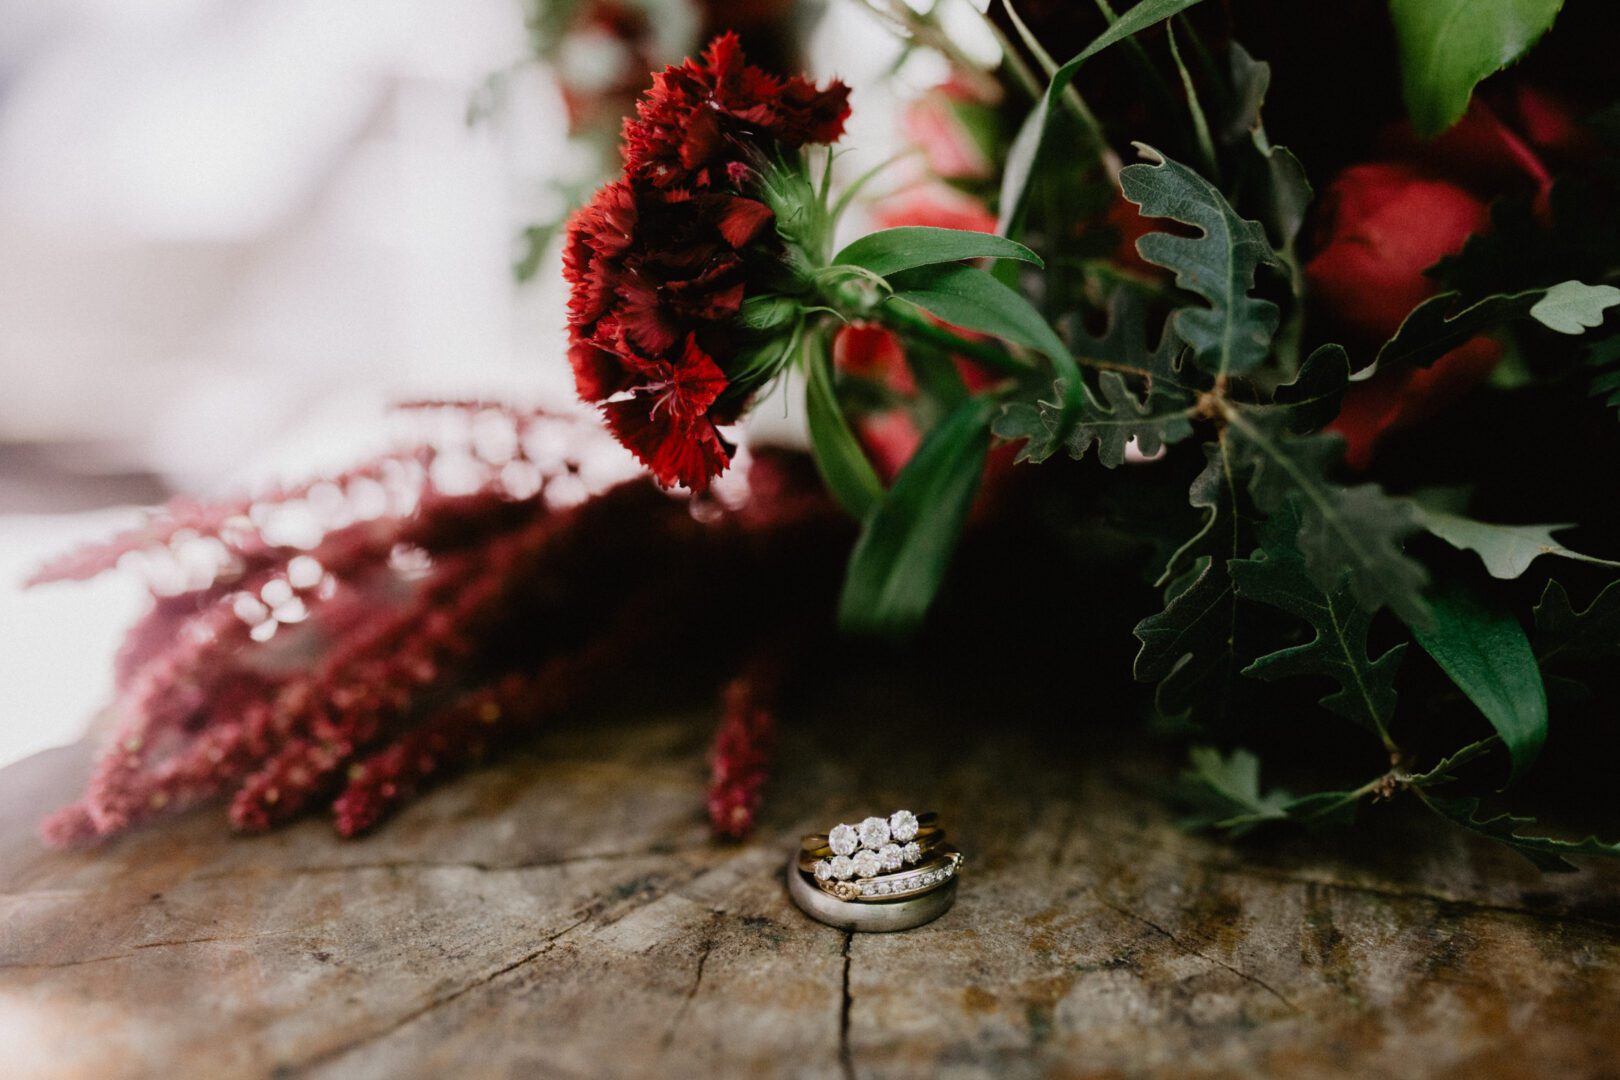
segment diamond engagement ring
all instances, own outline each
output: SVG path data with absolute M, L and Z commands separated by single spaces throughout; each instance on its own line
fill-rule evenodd
M 835 826 L 828 833 L 805 835 L 799 852 L 789 861 L 789 892 L 803 911 L 820 921 L 853 930 L 874 931 L 909 929 L 939 916 L 952 905 L 964 856 L 946 841 L 936 813 L 917 814 L 901 809 L 885 817 L 873 816 Z

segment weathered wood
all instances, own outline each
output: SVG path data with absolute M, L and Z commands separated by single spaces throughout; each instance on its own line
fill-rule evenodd
M 760 837 L 740 847 L 709 842 L 701 813 L 707 717 L 671 715 L 559 729 L 513 759 L 440 788 L 367 840 L 345 844 L 317 820 L 253 840 L 226 836 L 218 811 L 196 812 L 88 853 L 45 853 L 31 835 L 37 816 L 73 794 L 87 767 L 82 749 L 41 756 L 0 774 L 0 1035 L 6 1076 L 877 1076 L 1580 1077 L 1620 1072 L 1620 872 L 1599 865 L 1578 876 L 1545 878 L 1510 855 L 1440 829 L 1397 845 L 1377 829 L 1354 841 L 1299 839 L 1243 850 L 1180 833 L 1124 748 L 1093 753 L 992 724 L 943 735 L 899 701 L 868 696 L 820 722 L 791 729 Z M 970 860 L 956 909 L 912 933 L 853 937 L 802 918 L 782 890 L 781 859 L 800 833 L 852 814 L 904 804 L 941 809 Z

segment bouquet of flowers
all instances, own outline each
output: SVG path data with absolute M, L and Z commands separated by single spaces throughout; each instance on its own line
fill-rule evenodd
M 1135 678 L 1154 729 L 1192 744 L 1182 792 L 1198 823 L 1239 833 L 1274 824 L 1332 826 L 1398 796 L 1559 871 L 1573 854 L 1620 854 L 1572 814 L 1598 804 L 1620 634 L 1620 519 L 1599 492 L 1620 441 L 1620 287 L 1620 87 L 1597 48 L 1598 5 L 1542 0 L 1459 15 L 1464 0 L 1394 0 L 1333 6 L 1142 0 L 1128 10 L 995 0 L 972 32 L 999 44 L 999 62 L 977 66 L 936 12 L 869 3 L 911 48 L 943 56 L 953 76 L 907 105 L 904 134 L 924 151 L 911 186 L 874 200 L 873 175 L 844 176 L 835 149 L 860 89 L 771 74 L 749 63 L 735 34 L 653 77 L 622 130 L 623 169 L 574 214 L 563 236 L 571 367 L 579 395 L 651 477 L 548 503 L 557 482 L 524 432 L 562 420 L 489 406 L 459 408 L 464 420 L 501 416 L 503 452 L 455 451 L 486 470 L 470 494 L 445 495 L 431 478 L 447 450 L 416 448 L 335 483 L 344 493 L 414 467 L 401 508 L 338 523 L 303 549 L 267 538 L 251 507 L 171 508 L 149 531 L 54 569 L 76 577 L 153 546 L 211 544 L 217 572 L 159 602 L 124 657 L 119 733 L 86 800 L 50 827 L 57 840 L 104 835 L 168 803 L 234 788 L 233 821 L 258 829 L 331 792 L 342 832 L 362 830 L 433 776 L 575 698 L 590 675 L 645 656 L 678 597 L 751 580 L 739 566 L 803 565 L 794 603 L 743 607 L 778 612 L 749 655 L 731 656 L 710 811 L 723 833 L 747 829 L 766 775 L 774 695 L 791 671 L 792 641 L 827 615 L 844 635 L 907 638 L 935 614 L 964 527 L 995 541 L 1010 563 L 1029 550 L 1075 552 L 1027 567 L 1020 595 L 973 617 L 1033 638 L 1096 615 L 1043 608 L 1041 590 L 1061 579 L 1083 592 L 1104 548 L 1127 580 Z M 814 476 L 787 453 L 758 453 L 738 484 L 733 424 L 790 371 L 802 387 Z M 307 656 L 271 668 L 251 643 L 287 603 L 323 626 Z M 1260 784 L 1262 755 L 1313 787 L 1303 795 Z M 702 636 L 702 602 L 683 608 L 681 638 Z M 885 227 L 847 239 L 851 206 Z M 570 601 L 584 574 L 612 603 Z M 1522 810 L 1543 804 L 1560 819 L 1539 825 Z

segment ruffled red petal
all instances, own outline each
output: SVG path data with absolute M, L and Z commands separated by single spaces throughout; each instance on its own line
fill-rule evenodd
M 667 487 L 679 484 L 695 492 L 706 491 L 711 479 L 728 468 L 731 456 L 730 448 L 710 420 L 702 416 L 692 419 L 677 417 L 673 411 L 659 408 L 657 399 L 648 395 L 639 395 L 626 400 L 610 402 L 602 407 L 610 431 L 653 473 L 659 483 Z
M 739 249 L 750 243 L 773 218 L 773 212 L 763 203 L 753 199 L 734 196 L 725 196 L 721 207 L 717 227 L 730 245 L 735 249 Z

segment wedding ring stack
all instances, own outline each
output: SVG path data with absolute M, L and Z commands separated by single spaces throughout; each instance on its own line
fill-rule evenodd
M 954 900 L 955 884 L 964 859 L 960 851 L 948 842 L 935 814 L 898 810 L 886 817 L 872 816 L 853 824 L 841 823 L 824 834 L 806 835 L 788 870 L 790 891 L 801 908 L 821 921 L 856 930 L 896 930 L 918 925 L 942 914 Z

